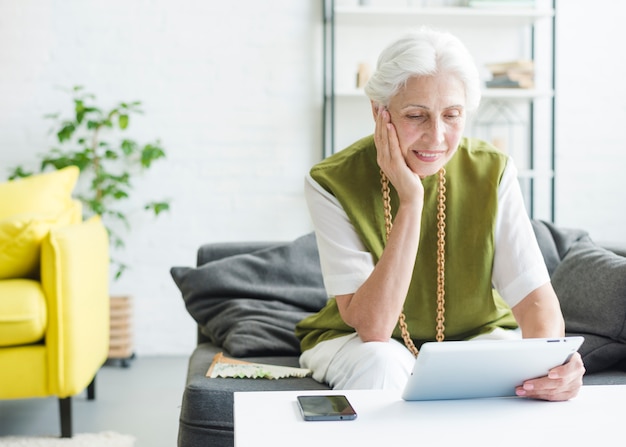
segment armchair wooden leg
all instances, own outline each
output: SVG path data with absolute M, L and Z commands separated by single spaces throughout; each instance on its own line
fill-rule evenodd
M 95 386 L 96 376 L 94 376 L 94 377 L 90 383 L 87 388 L 87 399 L 90 400 L 94 400 L 95 398 Z
M 61 427 L 61 438 L 72 438 L 72 400 L 71 396 L 66 398 L 59 398 L 60 421 Z M 87 387 L 87 400 L 95 400 L 95 385 L 96 375 Z
M 72 401 L 70 396 L 66 398 L 59 398 L 60 421 L 61 425 L 61 438 L 72 438 Z

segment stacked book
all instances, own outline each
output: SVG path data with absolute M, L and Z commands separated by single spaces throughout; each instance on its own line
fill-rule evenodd
M 492 76 L 491 80 L 486 81 L 486 87 L 491 88 L 520 88 L 529 89 L 534 88 L 534 62 L 531 60 L 515 60 L 515 61 L 487 64 L 487 67 Z

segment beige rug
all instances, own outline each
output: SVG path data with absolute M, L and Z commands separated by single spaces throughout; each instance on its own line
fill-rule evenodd
M 16 436 L 4 437 L 0 437 L 0 447 L 133 447 L 135 442 L 135 438 L 129 435 L 125 435 L 112 432 L 102 432 L 91 434 L 76 434 L 71 438 L 45 437 L 47 436 L 35 437 L 20 437 Z

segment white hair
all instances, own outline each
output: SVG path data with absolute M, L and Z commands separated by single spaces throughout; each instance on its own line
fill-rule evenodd
M 408 79 L 417 76 L 429 76 L 445 73 L 456 77 L 465 87 L 466 110 L 470 112 L 476 110 L 480 102 L 481 92 L 481 85 L 478 70 L 470 53 L 461 41 L 450 33 L 426 28 L 422 28 L 417 31 L 407 34 L 388 45 L 380 54 L 375 71 L 365 86 L 365 93 L 373 102 L 387 106 L 392 98 L 401 88 L 405 86 Z

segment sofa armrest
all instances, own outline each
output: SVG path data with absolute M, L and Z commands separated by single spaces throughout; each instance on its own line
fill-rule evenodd
M 109 283 L 109 245 L 108 234 L 99 217 L 95 217 L 85 222 L 54 228 L 43 241 L 41 256 L 41 280 L 48 307 L 48 326 L 46 334 L 46 345 L 49 352 L 48 359 L 50 389 L 60 397 L 67 397 L 82 391 L 91 381 L 99 368 L 105 361 L 108 354 L 109 336 L 109 320 L 110 306 L 108 289 Z

